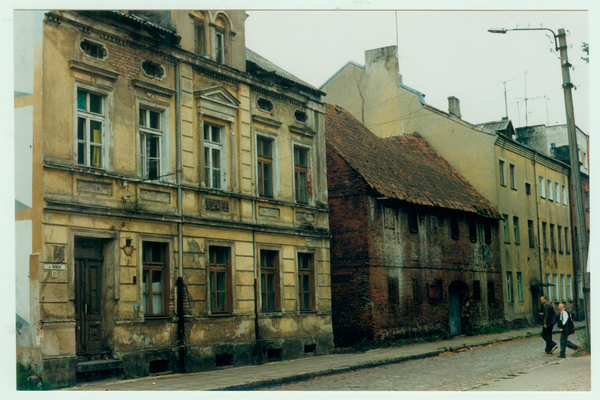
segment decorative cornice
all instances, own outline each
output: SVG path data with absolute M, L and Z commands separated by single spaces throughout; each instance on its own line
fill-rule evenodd
M 138 79 L 132 79 L 132 85 L 137 88 L 145 90 L 164 96 L 168 97 L 172 97 L 176 92 L 175 90 L 168 88 L 163 87 L 150 83 L 142 81 Z
M 130 46 L 132 44 L 131 43 L 127 41 L 117 37 L 105 34 L 106 33 L 99 33 L 99 37 L 105 40 L 106 40 L 122 45 L 126 46 Z
M 105 78 L 109 80 L 114 81 L 120 76 L 120 74 L 109 70 L 88 64 L 80 61 L 74 60 L 69 60 L 69 64 L 71 69 L 76 70 Z
M 252 120 L 256 122 L 271 126 L 277 128 L 278 128 L 283 124 L 281 123 L 283 122 L 272 119 L 264 117 L 257 115 L 252 115 Z
M 288 127 L 290 132 L 299 134 L 311 137 L 315 135 L 316 133 L 315 131 L 309 128 L 305 128 L 294 125 L 289 125 Z

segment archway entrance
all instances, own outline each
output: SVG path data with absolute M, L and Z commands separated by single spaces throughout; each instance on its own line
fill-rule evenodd
M 453 281 L 449 287 L 449 319 L 452 336 L 460 335 L 464 331 L 464 327 L 468 322 L 466 318 L 467 314 L 468 292 L 468 286 L 463 281 Z

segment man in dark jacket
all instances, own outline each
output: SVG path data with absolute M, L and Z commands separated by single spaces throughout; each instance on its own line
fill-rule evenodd
M 570 318 L 570 314 L 565 310 L 565 305 L 561 303 L 558 307 L 559 309 L 559 318 L 557 322 L 557 325 L 560 330 L 560 353 L 557 357 L 565 358 L 566 347 L 568 347 L 575 351 L 579 350 L 579 347 L 568 340 L 569 333 L 569 326 L 573 324 L 572 318 Z
M 542 339 L 544 339 L 546 343 L 545 352 L 550 355 L 558 346 L 552 339 L 552 332 L 553 326 L 555 322 L 555 314 L 553 306 L 547 300 L 546 296 L 541 296 L 540 300 L 542 304 L 543 308 L 541 313 L 539 314 L 543 316 L 543 327 L 541 335 Z

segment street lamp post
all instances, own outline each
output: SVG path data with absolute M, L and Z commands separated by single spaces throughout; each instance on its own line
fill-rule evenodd
M 573 203 L 575 207 L 575 211 L 576 223 L 578 228 L 576 237 L 577 243 L 577 247 L 580 253 L 578 270 L 581 272 L 583 288 L 586 289 L 586 270 L 588 255 L 588 233 L 585 220 L 584 205 L 582 191 L 575 121 L 574 116 L 573 101 L 571 89 L 573 85 L 570 81 L 570 73 L 569 69 L 571 65 L 568 61 L 566 37 L 564 29 L 558 29 L 558 36 L 551 29 L 545 28 L 516 28 L 512 29 L 494 28 L 487 32 L 505 34 L 510 31 L 546 30 L 551 32 L 554 38 L 555 46 L 556 51 L 560 51 L 560 57 L 565 103 L 568 137 L 571 174 L 571 188 L 573 195 Z M 588 300 L 586 294 L 588 290 L 584 290 L 584 310 L 588 340 L 591 343 L 590 328 L 590 322 L 588 312 Z

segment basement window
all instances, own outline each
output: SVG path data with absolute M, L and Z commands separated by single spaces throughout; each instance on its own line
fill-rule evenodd
M 268 349 L 267 352 L 267 359 L 270 360 L 281 360 L 282 358 L 282 349 L 280 348 L 276 348 L 278 349 Z
M 311 344 L 309 345 L 305 345 L 304 348 L 304 353 L 315 353 L 316 351 L 316 344 Z
M 159 79 L 163 78 L 165 74 L 165 70 L 164 67 L 159 64 L 148 61 L 143 61 L 142 64 L 142 70 L 146 76 L 153 78 Z
M 225 353 L 221 354 L 217 354 L 216 357 L 216 367 L 227 366 L 232 365 L 233 363 L 233 354 Z
M 150 361 L 149 364 L 149 373 L 152 374 L 158 373 L 167 372 L 171 371 L 170 360 L 166 359 L 168 360 L 158 360 Z
M 84 54 L 90 57 L 101 60 L 107 57 L 107 51 L 104 46 L 99 44 L 93 43 L 87 40 L 85 40 L 80 43 L 80 48 Z
M 299 110 L 297 110 L 296 112 L 295 110 L 294 116 L 297 121 L 302 123 L 306 123 L 308 119 L 308 115 L 306 113 Z

